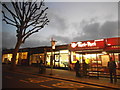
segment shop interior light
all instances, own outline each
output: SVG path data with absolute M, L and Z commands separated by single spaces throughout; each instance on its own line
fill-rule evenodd
M 70 51 L 66 50 L 60 50 L 60 53 L 68 53 Z
M 101 52 L 104 54 L 107 54 L 107 52 L 105 51 Z
M 112 44 L 107 44 L 109 46 Z

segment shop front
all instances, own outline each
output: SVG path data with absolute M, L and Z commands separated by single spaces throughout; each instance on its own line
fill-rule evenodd
M 69 64 L 69 51 L 67 47 L 69 46 L 67 45 L 59 45 L 61 46 L 56 46 L 56 49 L 52 51 L 51 47 L 43 47 L 39 48 L 41 47 L 37 48 L 31 49 L 30 54 L 31 52 L 30 57 L 29 63 L 30 62 L 29 64 L 33 66 L 38 66 L 38 62 L 39 64 L 41 59 L 43 62 L 46 66 L 46 67 L 50 67 L 51 65 L 51 63 L 52 63 L 54 68 L 68 68 Z M 54 62 L 50 62 L 52 61 Z
M 89 66 L 89 68 L 90 66 L 89 71 L 97 71 L 95 72 L 102 70 L 100 69 L 103 65 L 103 63 L 101 59 L 104 54 L 103 52 L 105 47 L 105 41 L 104 39 L 101 39 L 97 40 L 92 40 L 84 41 L 76 42 L 72 42 L 70 45 L 71 55 L 71 59 L 73 66 L 75 62 L 76 64 L 77 59 L 79 61 L 82 66 L 83 60 L 85 60 L 85 61 Z M 105 65 L 107 65 L 106 63 Z
M 52 61 L 54 67 L 68 67 L 69 61 L 69 51 L 67 50 L 61 50 L 57 51 L 52 52 L 54 53 L 48 52 L 47 53 L 47 58 L 46 56 L 47 66 L 50 66 L 50 64 L 52 53 L 54 57 L 53 59 L 53 63 Z
M 74 65 L 78 59 L 81 64 L 82 64 L 84 58 L 85 62 L 90 66 L 89 71 L 102 71 L 105 73 L 107 73 L 109 71 L 105 68 L 107 68 L 107 64 L 109 60 L 110 57 L 112 57 L 115 61 L 117 65 L 117 68 L 120 69 L 120 37 L 116 37 L 114 38 L 110 38 L 94 40 L 90 40 L 77 42 L 72 42 L 71 44 L 63 45 L 56 46 L 55 50 L 52 51 L 52 48 L 49 46 L 40 47 L 32 48 L 20 49 L 17 55 L 16 62 L 16 64 L 21 65 L 25 64 L 32 65 L 38 65 L 41 59 L 46 65 L 46 66 L 50 67 L 51 63 L 51 59 L 53 59 L 53 65 L 55 68 L 58 67 L 63 67 L 67 68 L 74 69 Z M 11 62 L 12 55 L 12 51 L 10 50 L 5 50 L 7 51 L 3 51 L 2 59 L 2 63 L 7 63 Z M 53 56 L 53 58 L 50 57 Z
M 19 65 L 24 65 L 28 63 L 27 56 L 28 56 L 28 52 L 18 52 L 16 58 L 16 64 Z M 12 53 L 5 53 L 7 54 L 3 54 L 2 57 L 2 63 L 6 64 L 10 64 L 11 62 L 12 57 Z
M 108 73 L 107 65 L 110 58 L 111 56 L 113 59 L 113 61 L 114 59 L 117 65 L 117 69 L 119 69 L 120 67 L 120 38 L 118 37 L 116 38 L 110 38 L 104 39 L 92 40 L 84 41 L 76 42 L 72 42 L 69 46 L 69 48 L 71 52 L 71 63 L 73 66 L 74 68 L 74 64 L 75 64 L 77 60 L 82 64 L 83 60 L 85 60 L 85 62 L 89 65 L 89 69 L 88 70 L 93 73 L 93 72 L 99 74 L 102 72 L 103 73 Z
M 105 51 L 109 53 L 110 57 L 114 58 L 113 59 L 116 63 L 118 69 L 120 69 L 120 37 L 116 37 L 118 38 L 107 38 L 106 41 L 106 46 Z

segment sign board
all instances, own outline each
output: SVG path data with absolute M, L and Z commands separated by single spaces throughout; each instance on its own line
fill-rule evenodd
M 79 49 L 77 48 L 82 49 L 100 49 L 104 48 L 105 44 L 104 46 L 104 39 L 99 39 L 97 40 L 82 41 L 78 42 L 73 42 L 70 44 L 70 48 L 75 49 Z
M 107 46 L 111 46 L 120 45 L 120 37 L 115 37 L 117 38 L 107 38 L 106 40 L 106 44 Z
M 101 55 L 102 65 L 103 66 L 107 67 L 108 61 L 109 63 L 109 55 Z
M 107 38 L 106 40 L 106 44 L 107 48 L 106 46 L 105 50 L 120 50 L 120 37 L 116 37 L 114 38 Z

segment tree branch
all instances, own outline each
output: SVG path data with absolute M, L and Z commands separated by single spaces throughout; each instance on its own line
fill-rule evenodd
M 46 9 L 42 10 L 40 14 L 39 14 L 35 16 L 39 16 L 35 19 L 35 17 L 32 17 L 33 21 L 33 22 L 26 26 L 25 28 L 27 28 L 32 25 L 36 23 L 44 12 L 49 8 L 44 8 Z
M 29 33 L 24 37 L 22 42 L 24 43 L 26 39 L 27 38 L 34 33 L 37 32 L 43 28 L 40 28 L 36 30 L 30 33 Z
M 16 4 L 13 2 L 11 2 L 14 8 L 16 14 L 18 18 L 17 18 L 21 24 L 21 21 L 22 23 L 20 15 L 18 14 L 20 14 L 17 9 Z
M 13 16 L 17 18 L 19 17 L 17 16 L 9 9 L 8 8 L 5 4 L 2 4 L 3 7 Z
M 4 18 L 16 24 L 16 22 L 6 16 L 4 12 L 2 11 Z
M 23 43 L 26 39 L 27 38 L 34 33 L 39 31 L 40 30 L 46 25 L 48 24 L 49 20 L 47 18 L 47 13 L 43 13 L 49 8 L 47 7 L 42 10 L 42 6 L 44 6 L 43 0 L 42 2 L 41 0 L 40 4 L 37 4 L 36 2 L 37 0 L 36 1 L 32 3 L 33 2 L 11 2 L 12 5 L 14 9 L 15 13 L 13 13 L 4 3 L 3 5 L 12 16 L 13 18 L 13 20 L 7 17 L 4 13 L 3 11 L 3 15 L 5 19 L 4 20 L 6 23 L 17 27 L 17 31 L 16 29 L 18 39 L 22 39 L 23 41 Z M 27 30 L 29 26 L 31 29 L 28 32 Z M 8 20 L 11 22 L 6 21 Z M 32 26 L 34 25 L 34 27 L 31 27 Z
M 2 20 L 6 22 L 6 23 L 17 27 L 15 24 L 9 22 L 5 19 Z

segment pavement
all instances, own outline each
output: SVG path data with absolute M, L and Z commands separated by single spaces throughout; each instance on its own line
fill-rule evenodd
M 38 75 L 42 76 L 47 77 L 58 79 L 69 81 L 76 82 L 80 83 L 78 82 L 85 84 L 98 86 L 102 87 L 106 87 L 112 89 L 120 89 L 120 79 L 117 79 L 117 83 L 110 83 L 110 79 L 109 78 L 99 77 L 99 80 L 98 78 L 90 77 L 76 77 L 75 75 L 75 71 L 66 70 L 56 69 L 52 69 L 52 76 L 51 74 L 51 70 L 50 68 L 46 68 L 46 73 L 42 74 L 39 74 L 39 69 L 38 67 L 26 66 L 17 66 L 15 72 L 19 72 L 29 74 Z M 8 67 L 9 69 L 10 65 L 2 65 L 2 67 L 3 69 L 1 70 L 8 69 L 9 71 Z

